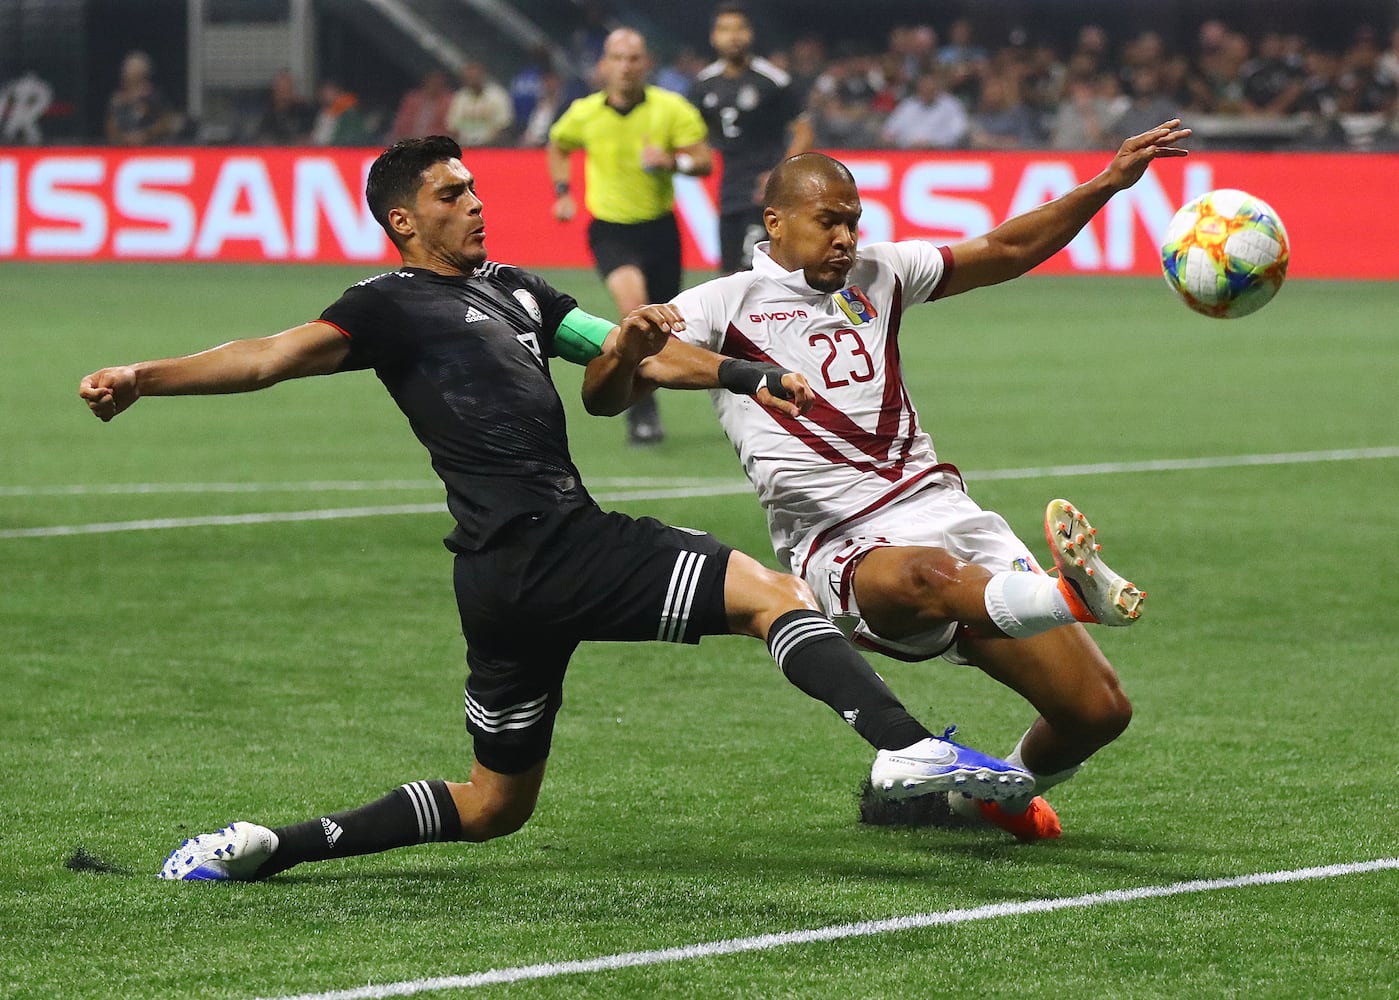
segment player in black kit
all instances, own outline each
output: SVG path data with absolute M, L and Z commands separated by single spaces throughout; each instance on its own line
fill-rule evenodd
M 375 852 L 435 840 L 482 841 L 513 832 L 525 824 L 537 802 L 569 657 L 582 640 L 697 642 L 703 635 L 737 633 L 761 638 L 793 684 L 839 711 L 878 751 L 873 772 L 913 794 L 962 786 L 990 799 L 1024 791 L 1033 778 L 1003 762 L 929 734 L 821 613 L 807 586 L 699 533 L 600 509 L 586 491 L 568 450 L 563 406 L 549 375 L 551 356 L 586 365 L 583 396 L 592 410 L 610 409 L 633 394 L 637 365 L 666 345 L 679 315 L 671 306 L 642 306 L 615 326 L 581 311 L 573 299 L 530 272 L 486 260 L 481 203 L 455 141 L 439 136 L 401 141 L 379 156 L 368 175 L 367 202 L 402 254 L 402 268 L 357 283 L 316 320 L 266 338 L 236 341 L 187 357 L 103 369 L 83 379 L 79 393 L 99 419 L 109 420 L 143 396 L 251 391 L 291 378 L 372 367 L 404 413 L 447 488 L 456 593 L 467 648 L 466 717 L 476 756 L 467 781 L 415 780 L 364 806 L 273 829 L 245 821 L 187 841 L 166 860 L 163 879 L 258 880 L 303 862 Z M 711 373 L 683 387 L 730 388 L 791 416 L 811 401 L 810 389 L 800 375 L 713 356 Z
M 741 4 L 727 3 L 715 8 L 710 41 L 719 59 L 701 70 L 688 97 L 700 110 L 709 129 L 710 144 L 723 154 L 719 199 L 720 271 L 725 274 L 750 268 L 754 243 L 767 239 L 763 218 L 764 190 L 769 173 L 786 158 L 812 149 L 813 130 L 804 114 L 806 95 L 796 92 L 784 70 L 752 53 L 754 31 L 747 11 Z

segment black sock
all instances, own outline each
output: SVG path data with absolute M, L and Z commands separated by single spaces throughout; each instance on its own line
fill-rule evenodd
M 264 878 L 304 862 L 366 854 L 433 841 L 452 841 L 460 837 L 459 815 L 445 781 L 414 781 L 401 786 L 380 799 L 354 809 L 274 829 L 280 844 L 270 859 L 257 870 L 258 878 Z
M 858 734 L 877 749 L 901 749 L 932 735 L 925 727 L 912 717 L 876 672 L 851 646 L 843 633 L 817 611 L 795 610 L 778 617 L 767 638 L 770 652 L 789 680 L 803 692 L 827 704 L 852 725 Z

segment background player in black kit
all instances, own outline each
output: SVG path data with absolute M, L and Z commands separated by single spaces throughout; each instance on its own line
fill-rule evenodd
M 1034 780 L 1017 768 L 927 733 L 818 609 L 809 587 L 701 534 L 601 510 L 585 490 L 568 450 L 563 406 L 549 375 L 550 356 L 586 364 L 584 399 L 596 410 L 630 394 L 639 362 L 660 350 L 679 315 L 671 306 L 642 306 L 616 326 L 580 311 L 574 300 L 531 273 L 486 260 L 481 203 L 455 141 L 439 136 L 401 141 L 378 157 L 369 174 L 366 200 L 402 255 L 402 268 L 358 282 L 314 321 L 265 338 L 233 342 L 187 357 L 103 369 L 82 379 L 80 394 L 99 418 L 109 420 L 144 396 L 252 391 L 290 378 L 372 367 L 409 421 L 445 485 L 456 525 L 446 542 L 455 555 L 454 582 L 467 649 L 466 716 L 476 756 L 467 782 L 413 781 L 364 806 L 273 829 L 242 821 L 187 841 L 167 858 L 160 877 L 193 880 L 259 880 L 303 862 L 368 853 L 435 840 L 483 841 L 519 830 L 536 806 L 569 657 L 583 640 L 659 640 L 693 643 L 706 634 L 740 633 L 764 639 L 789 680 L 842 714 L 878 751 L 873 771 L 916 793 L 967 786 L 986 799 L 1023 792 Z M 724 387 L 792 415 L 811 400 L 804 378 L 776 368 L 714 357 L 712 368 L 678 386 Z
M 729 3 L 715 8 L 710 41 L 719 59 L 700 72 L 689 96 L 702 113 L 709 130 L 710 144 L 723 154 L 719 197 L 721 274 L 751 268 L 753 244 L 768 238 L 763 221 L 763 194 L 769 172 L 786 158 L 812 149 L 814 131 L 804 115 L 806 95 L 796 92 L 787 73 L 769 61 L 753 55 L 753 27 L 745 6 Z

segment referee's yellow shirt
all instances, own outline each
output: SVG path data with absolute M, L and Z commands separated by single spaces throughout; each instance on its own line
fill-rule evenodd
M 646 172 L 641 165 L 642 148 L 649 144 L 671 153 L 705 139 L 708 130 L 698 110 L 681 96 L 653 85 L 645 87 L 643 100 L 624 115 L 607 104 L 605 91 L 576 99 L 550 129 L 550 139 L 566 152 L 585 149 L 585 206 L 595 218 L 614 223 L 638 223 L 658 218 L 671 210 L 673 203 L 673 175 L 668 171 Z

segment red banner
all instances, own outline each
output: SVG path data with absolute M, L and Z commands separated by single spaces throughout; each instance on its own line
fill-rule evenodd
M 182 260 L 391 264 L 397 257 L 363 203 L 364 174 L 377 151 L 288 149 L 0 149 L 0 260 Z M 1175 208 L 1197 194 L 1218 187 L 1242 188 L 1272 204 L 1289 230 L 1293 277 L 1399 278 L 1399 246 L 1386 221 L 1399 217 L 1399 156 L 1384 154 L 1261 154 L 1204 152 L 1157 163 L 1135 187 L 1117 195 L 1067 249 L 1041 268 L 1054 273 L 1159 273 L 1157 244 Z M 863 241 L 916 238 L 952 242 L 985 232 L 1006 218 L 1057 197 L 1103 169 L 1107 153 L 840 152 L 859 183 L 864 201 Z M 552 192 L 542 151 L 471 150 L 465 158 L 484 201 L 489 252 L 494 259 L 531 266 L 589 266 L 583 220 L 562 224 L 551 219 Z M 678 178 L 676 204 L 691 268 L 712 268 L 718 259 L 714 182 Z M 575 156 L 576 190 L 582 190 L 581 159 Z

